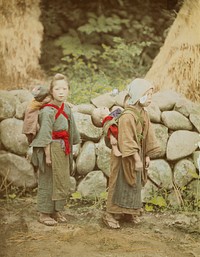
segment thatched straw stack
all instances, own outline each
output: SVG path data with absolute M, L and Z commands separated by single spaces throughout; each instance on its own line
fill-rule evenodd
M 43 37 L 43 27 L 39 19 L 41 13 L 39 8 L 40 0 L 0 0 L 0 79 L 0 87 L 4 88 L 14 84 L 15 86 L 31 77 L 38 78 L 38 72 L 40 72 L 39 62 L 42 37 Z
M 200 9 L 200 0 L 185 0 L 182 7 L 169 31 L 168 35 L 163 46 L 155 59 L 151 68 L 146 75 L 146 78 L 154 81 L 155 85 L 158 90 L 163 89 L 169 89 L 171 88 L 181 93 L 191 100 L 196 101 L 200 101 L 200 76 L 199 78 L 200 70 L 200 29 L 199 25 Z

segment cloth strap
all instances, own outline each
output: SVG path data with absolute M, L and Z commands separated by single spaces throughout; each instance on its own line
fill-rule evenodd
M 49 103 L 42 106 L 42 108 L 43 108 L 47 106 L 52 107 L 56 109 L 57 109 L 57 114 L 56 112 L 55 119 L 57 119 L 61 114 L 67 119 L 68 119 L 68 115 L 64 112 L 64 103 L 61 103 L 63 104 L 59 107 L 56 105 Z
M 109 128 L 108 129 L 107 134 L 108 138 L 110 138 L 110 134 L 112 134 L 117 140 L 118 136 L 118 128 L 116 124 L 110 124 Z M 112 116 L 107 116 L 103 119 L 102 123 L 103 127 L 105 123 L 114 119 Z

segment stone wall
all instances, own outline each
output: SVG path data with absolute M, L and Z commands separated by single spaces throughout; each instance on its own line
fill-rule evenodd
M 198 144 L 200 141 L 200 106 L 195 104 L 173 91 L 165 91 L 154 94 L 152 103 L 147 109 L 157 137 L 161 150 L 160 154 L 154 157 L 151 162 L 149 170 L 149 179 L 142 191 L 143 202 L 147 201 L 160 190 L 165 190 L 168 194 L 169 204 L 174 205 L 178 204 L 180 199 L 176 195 L 181 191 L 187 189 L 194 200 L 199 198 L 198 192 L 200 192 L 199 173 L 197 160 L 200 155 L 200 151 Z M 88 104 L 82 104 L 72 107 L 76 123 L 81 135 L 82 143 L 73 147 L 74 157 L 74 176 L 71 177 L 71 192 L 79 191 L 82 196 L 90 198 L 98 197 L 101 193 L 106 191 L 109 174 L 109 169 L 110 149 L 106 147 L 102 134 L 102 129 L 93 125 L 91 118 L 91 114 L 95 107 L 105 106 L 109 107 L 111 111 L 117 107 L 122 108 L 122 100 L 124 91 L 116 94 L 108 93 L 97 97 Z M 17 187 L 33 188 L 37 186 L 37 177 L 32 166 L 26 156 L 27 152 L 29 148 L 26 136 L 22 134 L 23 121 L 25 109 L 32 96 L 30 92 L 26 90 L 20 90 L 6 91 L 0 90 L 0 175 L 10 183 Z

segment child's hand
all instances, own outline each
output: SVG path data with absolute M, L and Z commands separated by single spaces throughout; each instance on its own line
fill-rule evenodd
M 135 161 L 135 171 L 142 171 L 143 169 L 143 165 L 142 161 Z
M 49 167 L 50 166 L 52 162 L 51 163 L 51 159 L 50 155 L 51 157 L 50 150 L 50 144 L 46 146 L 45 149 L 44 148 L 46 159 L 45 157 L 46 163 Z
M 46 164 L 49 166 L 51 166 L 52 162 L 51 163 L 51 158 L 48 156 L 46 156 Z
M 148 156 L 146 156 L 145 161 L 145 169 L 148 170 L 149 169 L 150 161 L 150 157 Z

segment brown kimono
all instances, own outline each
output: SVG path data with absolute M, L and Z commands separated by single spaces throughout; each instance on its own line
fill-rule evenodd
M 109 190 L 107 204 L 107 212 L 115 214 L 131 214 L 138 215 L 142 207 L 141 194 L 141 190 L 147 181 L 147 173 L 145 169 L 141 172 L 135 170 L 135 165 L 133 155 L 137 152 L 139 153 L 144 165 L 142 166 L 145 167 L 145 157 L 147 156 L 152 157 L 160 150 L 156 142 L 154 133 L 151 126 L 147 112 L 143 108 L 135 106 L 129 106 L 127 109 L 119 119 L 118 126 L 119 130 L 118 139 L 119 148 L 123 156 L 118 157 L 114 156 L 111 152 L 111 162 L 109 184 Z

